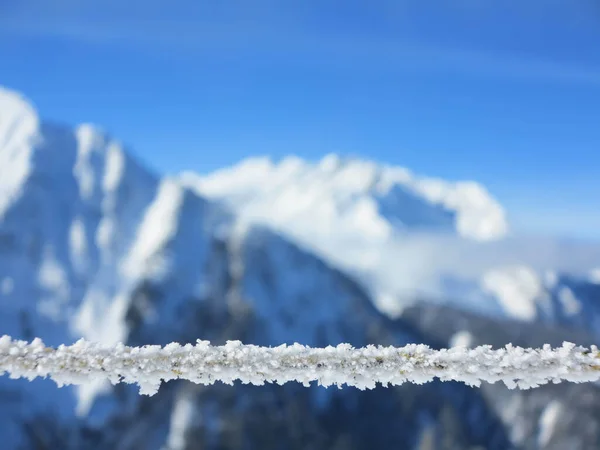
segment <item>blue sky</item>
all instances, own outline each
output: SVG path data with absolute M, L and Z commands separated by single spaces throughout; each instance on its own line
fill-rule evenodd
M 292 153 L 314 160 L 329 152 L 352 154 L 408 167 L 419 173 L 453 179 L 474 179 L 483 183 L 508 209 L 513 223 L 522 231 L 600 238 L 600 3 L 594 0 L 461 0 L 429 2 L 407 0 L 341 1 L 257 0 L 252 2 L 218 1 L 130 1 L 26 0 L 14 2 L 0 1 L 0 84 L 17 89 L 33 100 L 43 116 L 70 123 L 95 122 L 130 145 L 141 158 L 161 173 L 188 170 L 206 172 L 254 154 L 269 154 L 278 157 Z

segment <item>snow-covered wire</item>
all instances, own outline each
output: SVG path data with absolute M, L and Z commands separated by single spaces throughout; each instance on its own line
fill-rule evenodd
M 258 385 L 296 381 L 308 386 L 313 380 L 324 386 L 354 386 L 360 389 L 373 389 L 379 383 L 385 386 L 402 384 L 408 382 L 422 384 L 437 378 L 444 381 L 454 380 L 478 387 L 482 381 L 493 383 L 501 380 L 510 388 L 527 389 L 551 382 L 588 382 L 600 379 L 600 353 L 594 345 L 590 350 L 567 342 L 561 347 L 554 349 L 547 345 L 540 349 L 522 348 L 510 345 L 499 349 L 483 346 L 471 349 L 459 348 L 435 350 L 423 345 L 411 344 L 401 348 L 376 346 L 354 348 L 348 344 L 341 344 L 335 347 L 313 348 L 297 344 L 288 346 L 268 347 L 245 345 L 238 341 L 230 341 L 222 346 L 213 346 L 207 341 L 197 341 L 196 345 L 181 345 L 174 343 L 164 346 L 129 347 L 121 344 L 109 347 L 81 340 L 70 346 L 46 347 L 39 338 L 30 343 L 3 336 L 0 340 L 0 374 L 8 373 L 11 378 L 23 378 L 50 377 L 60 386 L 71 384 L 83 384 L 95 379 L 107 379 L 114 384 L 121 382 L 139 384 L 141 394 L 154 395 L 163 381 L 182 379 L 201 384 L 211 384 L 218 381 L 232 385 L 235 380 Z

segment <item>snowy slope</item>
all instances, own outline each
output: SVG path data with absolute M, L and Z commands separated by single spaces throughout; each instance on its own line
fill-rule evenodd
M 24 314 L 28 317 L 37 317 L 59 323 L 71 324 L 70 319 L 88 294 L 93 295 L 95 282 L 100 283 L 103 291 L 114 289 L 117 267 L 136 238 L 137 224 L 153 197 L 159 181 L 126 154 L 121 144 L 91 126 L 83 125 L 74 130 L 40 121 L 32 107 L 23 99 L 11 92 L 0 91 L 0 123 L 7 136 L 0 140 L 0 168 L 8 176 L 0 178 L 0 190 L 3 194 L 0 212 L 0 234 L 3 244 L 0 260 L 3 306 L 13 314 Z M 52 343 L 64 342 L 66 336 L 62 333 Z M 7 326 L 16 326 L 16 322 L 7 320 Z
M 16 93 L 0 89 L 0 261 L 0 326 L 2 332 L 28 339 L 38 335 L 51 345 L 73 342 L 85 324 L 76 318 L 83 306 L 100 297 L 109 304 L 118 288 L 118 265 L 135 239 L 137 222 L 152 199 L 157 179 L 142 168 L 126 154 L 121 145 L 93 127 L 85 125 L 73 129 L 41 121 L 29 102 Z M 1 421 L 7 436 L 14 434 L 13 424 L 51 408 L 58 413 L 53 419 L 73 416 L 78 399 L 76 391 L 59 392 L 48 382 L 15 385 L 2 378 L 0 389 L 14 391 L 14 395 L 25 395 L 28 401 L 19 401 L 15 408 L 4 405 L 3 411 L 11 410 L 10 419 Z M 102 321 L 98 320 L 86 325 L 85 334 L 93 337 L 101 331 Z

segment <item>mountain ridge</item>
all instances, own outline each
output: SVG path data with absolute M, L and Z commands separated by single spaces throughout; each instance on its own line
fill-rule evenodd
M 482 185 L 472 181 L 448 182 L 441 179 L 418 176 L 403 167 L 381 164 L 368 160 L 329 154 L 314 164 L 295 156 L 284 157 L 277 162 L 268 157 L 251 157 L 233 166 L 201 177 L 189 171 L 179 175 L 183 183 L 210 197 L 226 197 L 230 202 L 232 197 L 240 196 L 243 201 L 250 201 L 253 196 L 267 194 L 272 203 L 282 208 L 286 202 L 295 200 L 295 210 L 282 212 L 296 219 L 309 206 L 314 212 L 320 209 L 325 217 L 329 208 L 334 208 L 338 211 L 352 207 L 352 201 L 363 200 L 358 206 L 357 214 L 369 214 L 372 228 L 364 227 L 358 229 L 376 238 L 404 228 L 451 230 L 465 238 L 484 241 L 502 238 L 509 232 L 504 210 Z M 388 224 L 377 224 L 376 214 L 387 220 Z M 320 196 L 312 192 L 318 185 Z M 395 201 L 400 211 L 393 211 Z M 328 218 L 319 218 L 323 223 Z M 318 206 L 309 204 L 321 202 Z M 416 217 L 409 217 L 416 212 Z M 360 228 L 361 223 L 355 220 Z M 259 177 L 261 184 L 257 185 Z
M 504 209 L 479 184 L 472 182 L 453 183 L 413 175 L 408 169 L 352 158 L 329 155 L 314 163 L 292 156 L 276 161 L 266 157 L 249 158 L 234 166 L 202 176 L 188 172 L 179 175 L 181 182 L 201 195 L 227 204 L 242 220 L 271 227 L 356 277 L 367 287 L 381 310 L 394 317 L 424 293 L 430 298 L 463 298 L 454 305 L 473 309 L 486 314 L 503 314 L 523 320 L 533 320 L 539 316 L 544 273 L 550 270 L 563 271 L 565 251 L 584 256 L 583 245 L 564 245 L 557 241 L 539 241 L 511 236 Z M 582 267 L 594 259 L 600 266 L 600 247 L 592 257 L 582 257 Z M 576 300 L 564 308 L 578 309 Z

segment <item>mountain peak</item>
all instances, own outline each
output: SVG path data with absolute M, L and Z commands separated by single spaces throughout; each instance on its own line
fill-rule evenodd
M 14 158 L 16 153 L 24 146 L 28 146 L 35 140 L 39 130 L 40 122 L 39 118 L 34 106 L 23 96 L 18 93 L 0 86 L 0 166 L 5 166 L 9 159 Z
M 38 123 L 38 117 L 35 108 L 29 100 L 18 92 L 0 86 L 0 130 L 7 132 L 10 126 L 15 126 L 26 123 Z M 1 136 L 6 136 L 3 132 Z
M 357 276 L 367 284 L 378 306 L 390 314 L 397 314 L 399 303 L 396 298 L 414 290 L 416 286 L 429 286 L 439 281 L 428 267 L 432 265 L 437 241 L 457 237 L 473 241 L 488 241 L 503 238 L 508 229 L 503 208 L 486 192 L 485 188 L 474 182 L 452 182 L 417 176 L 405 168 L 382 165 L 375 162 L 329 154 L 315 164 L 293 156 L 275 162 L 268 158 L 250 159 L 203 177 L 189 173 L 182 175 L 181 182 L 202 195 L 227 204 L 242 221 L 268 226 L 284 234 L 331 264 Z
M 330 154 L 316 163 L 307 162 L 295 156 L 290 156 L 275 162 L 268 158 L 252 158 L 204 177 L 187 173 L 182 176 L 184 182 L 206 195 L 224 199 L 237 209 L 241 207 L 250 214 L 280 225 L 309 220 L 313 232 L 323 231 L 327 235 L 332 229 L 333 221 L 340 221 L 334 232 L 350 228 L 363 236 L 385 237 L 395 232 L 409 229 L 451 232 L 466 238 L 483 241 L 501 238 L 507 234 L 508 226 L 503 208 L 480 184 L 471 181 L 453 182 L 418 176 L 406 168 L 378 164 L 372 161 Z
M 41 138 L 39 131 L 40 123 L 36 110 L 26 98 L 15 92 L 0 86 L 0 219 L 3 215 L 5 210 L 13 197 L 17 195 L 23 181 L 31 171 L 31 156 L 34 146 Z

